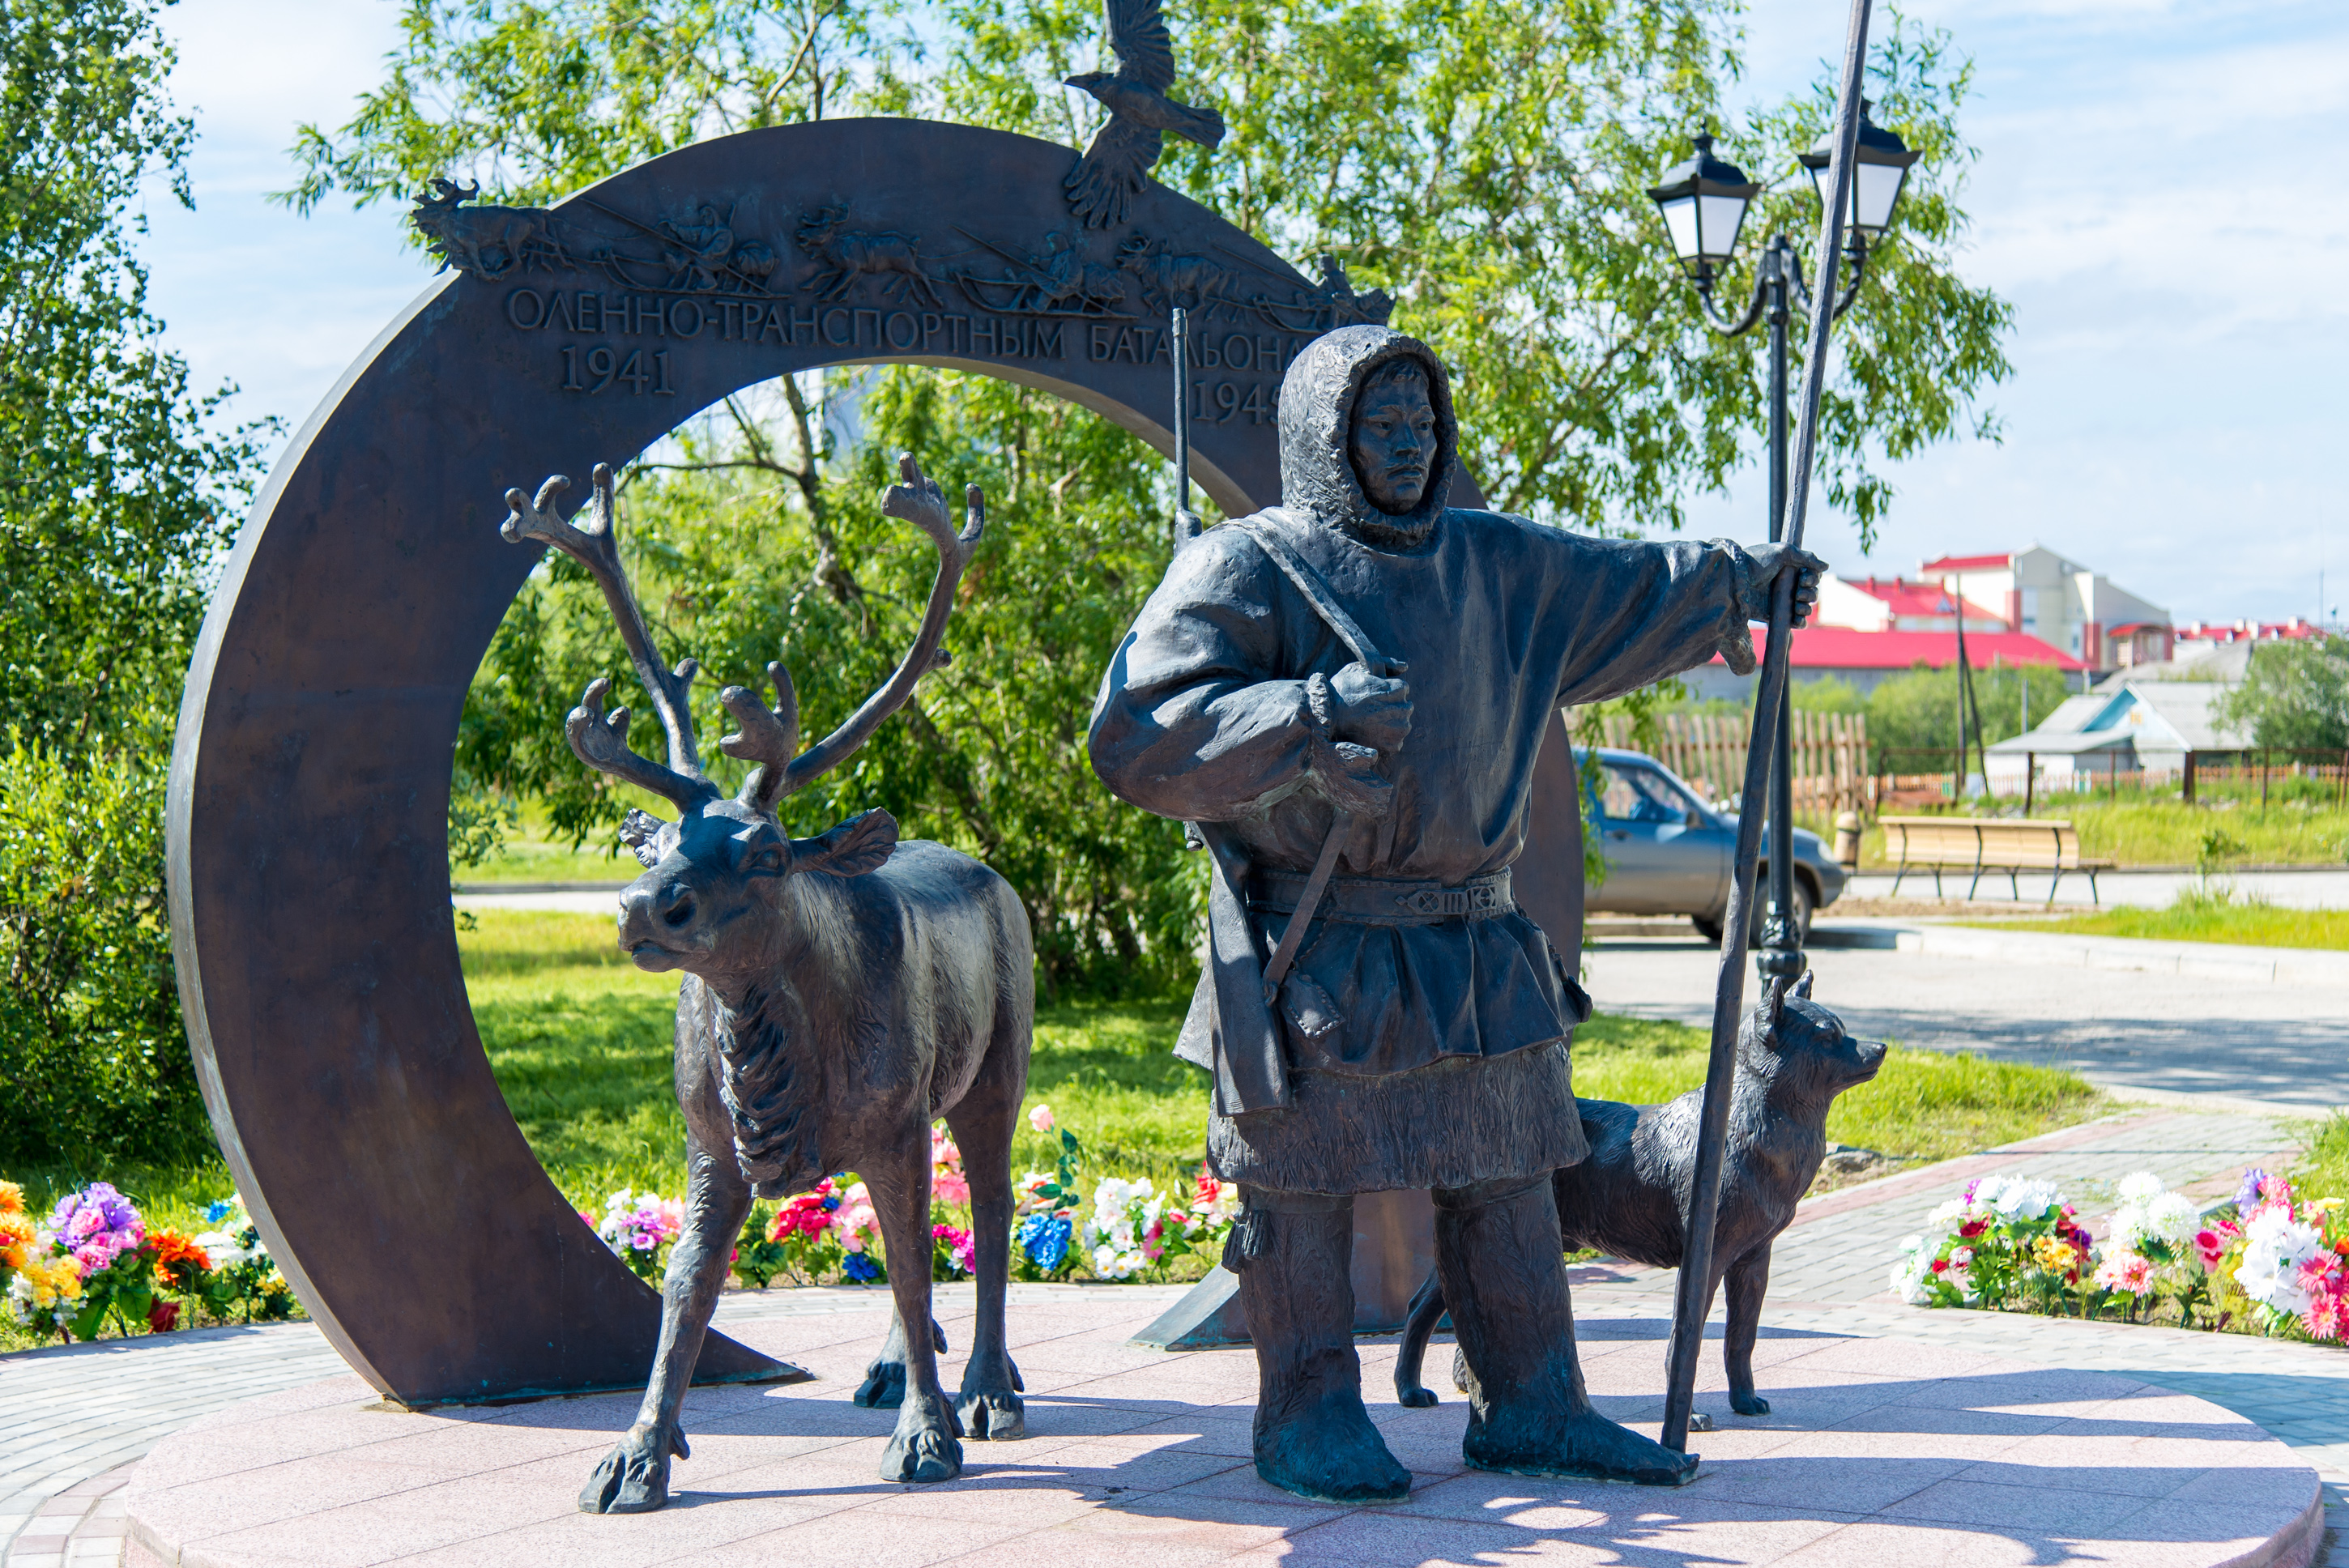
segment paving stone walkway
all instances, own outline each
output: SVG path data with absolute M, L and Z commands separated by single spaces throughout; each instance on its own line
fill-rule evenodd
M 1777 1329 L 1871 1336 L 1991 1355 L 2046 1367 L 2118 1374 L 2209 1400 L 2255 1421 L 2317 1470 L 2336 1505 L 2349 1483 L 2349 1351 L 2254 1338 L 1992 1314 L 1912 1310 L 1886 1295 L 1887 1273 L 1899 1239 L 1919 1229 L 1924 1213 L 1979 1174 L 2028 1174 L 2058 1181 L 2084 1207 L 2093 1230 L 2121 1175 L 2151 1169 L 2171 1185 L 2216 1200 L 2230 1192 L 2245 1164 L 2276 1164 L 2294 1145 L 2290 1128 L 2276 1117 L 2149 1106 L 2015 1145 L 1814 1198 L 1775 1248 L 1767 1324 Z M 48 1350 L 0 1358 L 0 1529 L 7 1568 L 57 1568 L 126 1561 L 119 1490 L 125 1468 L 166 1434 L 239 1400 L 343 1374 L 345 1367 L 310 1325 L 281 1325 Z M 1640 1338 L 1663 1333 L 1671 1305 L 1669 1274 L 1600 1262 L 1576 1269 L 1578 1313 L 1590 1334 Z M 720 1310 L 726 1321 L 874 1309 L 874 1295 L 853 1289 L 730 1294 Z M 1017 1286 L 1012 1299 L 1023 1303 L 1173 1300 L 1179 1287 Z M 963 1308 L 969 1287 L 941 1287 L 941 1314 Z

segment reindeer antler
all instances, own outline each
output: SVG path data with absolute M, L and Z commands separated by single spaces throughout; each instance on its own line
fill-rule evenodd
M 966 489 L 967 525 L 960 533 L 955 532 L 943 492 L 907 452 L 899 459 L 902 484 L 889 487 L 880 500 L 883 513 L 913 522 L 934 539 L 940 559 L 921 625 L 912 646 L 887 683 L 832 734 L 803 753 L 795 754 L 798 734 L 796 697 L 788 675 L 779 663 L 767 665 L 780 699 L 774 710 L 763 708 L 753 693 L 739 686 L 722 691 L 719 699 L 743 726 L 741 731 L 720 738 L 719 747 L 727 755 L 763 765 L 745 785 L 740 799 L 763 809 L 805 786 L 852 755 L 891 714 L 908 701 L 921 676 L 951 661 L 941 644 L 956 589 L 984 531 L 986 505 L 978 485 Z
M 546 479 L 534 500 L 512 488 L 504 495 L 511 511 L 500 531 L 510 543 L 531 540 L 559 549 L 581 562 L 601 586 L 639 679 L 649 695 L 667 737 L 669 762 L 667 768 L 633 751 L 626 743 L 630 714 L 625 707 L 605 713 L 603 705 L 611 683 L 601 677 L 592 683 L 566 720 L 566 733 L 574 751 L 588 765 L 665 797 L 682 810 L 716 797 L 718 791 L 702 774 L 690 720 L 689 689 L 698 666 L 691 658 L 665 672 L 619 559 L 613 473 L 607 464 L 594 469 L 587 525 L 581 527 L 556 515 L 553 503 L 573 482 L 562 474 Z

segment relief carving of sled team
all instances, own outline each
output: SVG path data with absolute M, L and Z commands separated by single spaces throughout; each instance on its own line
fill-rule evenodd
M 1564 1247 L 1588 1245 L 1662 1267 L 1682 1262 L 1698 1098 L 1638 1108 L 1576 1098 L 1569 1047 L 1592 1006 L 1571 965 L 1512 897 L 1512 866 L 1526 846 L 1537 750 L 1559 707 L 1611 698 L 1720 656 L 1742 675 L 1756 663 L 1748 629 L 1790 577 L 1796 626 L 1815 605 L 1822 561 L 1788 545 L 1604 540 L 1451 502 L 1459 448 L 1448 370 L 1430 348 L 1378 320 L 1385 306 L 1332 276 L 1318 304 L 1324 327 L 1287 366 L 1277 407 L 1281 503 L 1186 538 L 1103 672 L 1087 739 L 1093 770 L 1120 799 L 1195 830 L 1209 867 L 1207 961 L 1174 1051 L 1208 1076 L 1207 1161 L 1243 1199 L 1225 1255 L 1260 1369 L 1253 1460 L 1265 1481 L 1307 1498 L 1346 1503 L 1401 1498 L 1411 1481 L 1363 1405 L 1350 1271 L 1357 1194 L 1421 1190 L 1433 1196 L 1436 1267 L 1413 1306 L 1395 1389 L 1406 1407 L 1435 1402 L 1417 1376 L 1429 1333 L 1449 1311 L 1470 1467 L 1507 1473 L 1681 1485 L 1697 1463 L 1594 1408 L 1578 1363 Z M 581 760 L 670 801 L 675 820 L 633 812 L 623 834 L 646 869 L 620 897 L 619 941 L 641 968 L 679 972 L 676 1086 L 688 1132 L 688 1218 L 664 1279 L 661 1341 L 639 1415 L 580 1495 L 585 1511 L 641 1512 L 667 1502 L 671 1460 L 688 1454 L 681 1405 L 748 1205 L 852 1168 L 866 1180 L 889 1252 L 928 1254 L 930 1125 L 946 1119 L 972 1186 L 978 1313 L 958 1393 L 944 1392 L 926 1269 L 891 1272 L 892 1323 L 854 1398 L 899 1412 L 880 1470 L 895 1482 L 958 1476 L 966 1440 L 1022 1438 L 1029 1416 L 1005 1332 L 1012 1137 L 1025 1089 L 1033 1023 L 1032 938 L 1018 897 L 995 872 L 870 810 L 809 839 L 782 829 L 780 802 L 850 756 L 947 658 L 944 634 L 985 518 L 975 485 L 957 531 L 942 490 L 907 456 L 880 510 L 928 533 L 941 559 L 921 626 L 892 678 L 829 738 L 804 749 L 789 673 L 769 665 L 773 703 L 739 685 L 719 694 L 738 727 L 718 748 L 756 767 L 730 797 L 703 769 L 688 702 L 697 666 L 661 658 L 621 566 L 611 472 L 597 469 L 588 506 L 567 521 L 554 506 L 568 480 L 509 492 L 505 538 L 565 551 L 599 582 L 666 740 L 666 763 L 635 752 L 604 680 L 589 686 L 566 731 Z M 1730 1408 L 1762 1414 L 1750 1363 L 1773 1243 L 1818 1169 L 1830 1102 L 1876 1073 L 1884 1047 L 1850 1038 L 1803 983 L 1775 981 L 1740 1034 L 1723 1199 L 1705 1296 L 1727 1284 Z M 801 286 L 832 298 L 863 282 L 935 305 L 949 285 L 997 309 L 1110 315 L 1132 300 L 1276 311 L 1230 268 L 1126 235 L 1104 264 L 1073 234 L 1030 254 L 963 232 L 993 264 L 954 270 L 914 235 L 859 229 L 834 205 L 800 222 Z M 592 248 L 552 212 L 472 207 L 447 184 L 417 217 L 450 263 L 481 275 L 585 265 L 678 289 L 752 293 L 781 286 L 779 247 L 737 235 L 723 211 L 629 225 L 659 253 Z M 1173 67 L 1154 0 L 1108 0 L 1118 72 L 1073 79 L 1113 111 L 1066 183 L 1086 232 L 1114 227 L 1169 129 L 1213 146 L 1221 121 L 1166 98 Z
M 577 202 L 623 232 L 616 235 L 592 232 L 585 213 L 472 203 L 480 187 L 439 179 L 435 194 L 419 199 L 410 218 L 443 266 L 488 281 L 518 278 L 528 272 L 595 271 L 622 287 L 659 294 L 784 297 L 797 291 L 831 304 L 869 289 L 884 303 L 946 309 L 949 289 L 975 307 L 1001 314 L 1091 320 L 1137 320 L 1180 305 L 1207 319 L 1251 320 L 1297 335 L 1357 322 L 1384 323 L 1392 306 L 1384 290 L 1356 293 L 1335 257 L 1321 257 L 1319 288 L 1299 290 L 1292 277 L 1222 246 L 1217 256 L 1181 253 L 1168 242 L 1134 230 L 1112 238 L 1077 230 L 1050 231 L 1038 252 L 954 224 L 947 250 L 938 237 L 858 225 L 847 200 L 802 212 L 786 242 L 746 237 L 735 230 L 735 204 L 704 203 L 689 213 L 643 220 L 585 196 Z M 781 256 L 789 248 L 805 258 L 794 273 L 786 271 Z

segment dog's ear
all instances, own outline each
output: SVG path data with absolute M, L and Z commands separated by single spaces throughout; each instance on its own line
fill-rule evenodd
M 1806 968 L 1795 986 L 1793 994 L 1796 997 L 1807 1000 L 1811 998 L 1814 975 L 1814 972 Z
M 1762 1006 L 1763 1017 L 1766 1033 L 1775 1035 L 1782 1023 L 1786 985 L 1783 976 L 1774 976 L 1769 982 Z

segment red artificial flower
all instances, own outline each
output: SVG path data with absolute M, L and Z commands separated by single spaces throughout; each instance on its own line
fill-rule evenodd
M 1951 1266 L 1946 1259 L 1935 1258 L 1930 1264 L 1931 1272 L 1937 1274 L 1945 1273 Z
M 212 1265 L 208 1253 L 191 1238 L 171 1228 L 163 1227 L 149 1233 L 148 1243 L 154 1249 L 156 1264 L 167 1268 L 176 1264 L 191 1264 L 198 1269 L 209 1269 Z
M 1977 1219 L 1969 1222 L 1961 1228 L 1960 1234 L 1961 1238 L 1970 1240 L 1982 1234 L 1988 1227 L 1988 1220 Z
M 159 1334 L 171 1332 L 176 1328 L 181 1305 L 174 1301 L 156 1300 L 151 1305 L 147 1315 L 147 1322 L 151 1331 Z

